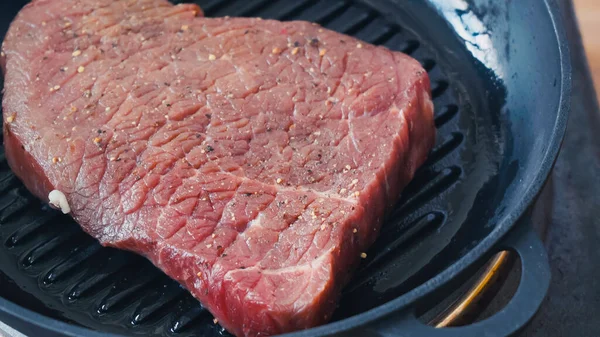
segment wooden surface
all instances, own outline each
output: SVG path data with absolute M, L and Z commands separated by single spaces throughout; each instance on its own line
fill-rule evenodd
M 600 96 L 600 0 L 573 0 L 575 5 L 577 15 L 581 31 L 585 49 L 587 54 L 589 65 L 593 75 L 597 95 Z

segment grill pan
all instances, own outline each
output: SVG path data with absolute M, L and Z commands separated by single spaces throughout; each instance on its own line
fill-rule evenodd
M 380 236 L 343 294 L 331 324 L 288 335 L 293 336 L 502 336 L 511 334 L 525 325 L 537 310 L 546 293 L 550 275 L 544 248 L 531 227 L 528 210 L 544 183 L 556 158 L 565 129 L 570 95 L 570 62 L 557 5 L 551 0 L 496 1 L 492 0 L 294 0 L 196 0 L 208 16 L 255 16 L 285 20 L 308 20 L 370 42 L 405 52 L 420 61 L 430 75 L 435 107 L 435 122 L 438 129 L 437 145 L 384 224 Z M 50 209 L 31 196 L 11 172 L 1 150 L 0 155 L 0 320 L 31 336 L 227 336 L 206 310 L 183 289 L 142 258 L 129 253 L 103 247 L 85 234 L 74 221 Z M 506 249 L 516 252 L 522 260 L 521 284 L 511 302 L 499 313 L 483 321 L 464 327 L 433 329 L 417 319 L 497 251 Z M 2 37 L 17 11 L 28 1 L 13 0 L 0 3 L 0 33 Z

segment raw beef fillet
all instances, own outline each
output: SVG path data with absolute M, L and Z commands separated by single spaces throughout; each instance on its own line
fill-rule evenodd
M 67 197 L 62 204 L 83 229 L 103 244 L 142 254 L 168 275 L 182 284 L 231 332 L 239 336 L 263 336 L 313 327 L 329 320 L 341 290 L 363 254 L 375 240 L 384 214 L 395 202 L 434 143 L 435 134 L 428 76 L 418 62 L 406 55 L 365 43 L 307 22 L 284 22 L 246 18 L 205 18 L 197 5 L 173 5 L 165 0 L 34 0 L 17 15 L 2 46 L 2 67 L 5 73 L 3 105 L 5 154 L 13 171 L 37 197 L 49 202 L 49 194 Z

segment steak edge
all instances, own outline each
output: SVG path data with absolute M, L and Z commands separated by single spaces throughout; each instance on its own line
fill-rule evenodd
M 145 256 L 168 275 L 182 284 L 231 332 L 239 336 L 262 336 L 309 328 L 329 321 L 341 290 L 362 255 L 375 240 L 383 218 L 434 144 L 435 135 L 429 78 L 418 62 L 406 55 L 365 43 L 307 22 L 282 22 L 252 18 L 205 18 L 197 5 L 173 5 L 164 0 L 35 0 L 22 9 L 11 26 L 3 44 L 1 64 L 5 74 L 3 105 L 5 150 L 10 167 L 32 193 L 48 203 L 48 193 L 57 189 L 65 194 L 74 219 L 103 245 L 129 250 Z

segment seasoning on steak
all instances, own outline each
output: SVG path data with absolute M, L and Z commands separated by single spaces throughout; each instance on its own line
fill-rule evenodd
M 428 76 L 418 63 L 406 55 L 377 47 L 305 22 L 286 22 L 241 18 L 204 18 L 196 5 L 173 5 L 164 0 L 34 0 L 17 15 L 4 42 L 2 51 L 5 82 L 3 105 L 6 154 L 11 168 L 34 194 L 48 202 L 51 190 L 63 192 L 74 220 L 104 245 L 126 249 L 144 255 L 168 275 L 181 283 L 212 312 L 224 327 L 238 336 L 263 336 L 307 328 L 326 322 L 331 315 L 342 286 L 375 238 L 386 210 L 392 206 L 431 148 L 435 138 Z

